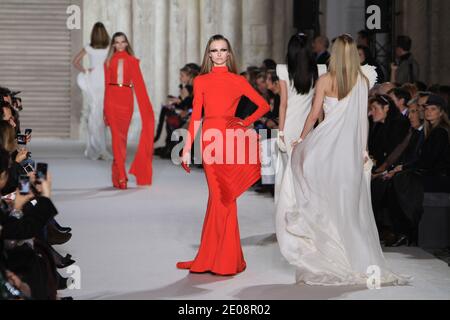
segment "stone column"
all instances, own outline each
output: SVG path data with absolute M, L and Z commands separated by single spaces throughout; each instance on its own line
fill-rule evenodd
M 242 63 L 244 67 L 251 65 L 261 66 L 263 60 L 272 56 L 272 36 L 273 0 L 243 0 L 243 61 Z
M 186 34 L 185 32 L 186 40 L 186 63 L 193 62 L 198 64 L 201 63 L 202 53 L 203 48 L 201 47 L 205 44 L 200 43 L 200 32 L 201 28 L 200 21 L 200 0 L 191 0 L 186 2 Z
M 228 0 L 226 1 L 222 1 L 219 8 L 220 12 L 220 32 L 230 41 L 237 59 L 238 68 L 241 69 L 241 65 L 242 41 L 242 34 L 241 30 L 242 26 L 242 0 Z

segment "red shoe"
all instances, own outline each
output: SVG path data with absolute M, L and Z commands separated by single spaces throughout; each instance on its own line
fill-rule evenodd
M 119 189 L 126 190 L 127 188 L 127 180 L 120 180 L 118 186 Z
M 186 262 L 178 262 L 176 265 L 177 268 L 180 269 L 190 269 L 192 267 L 193 261 L 190 261 Z

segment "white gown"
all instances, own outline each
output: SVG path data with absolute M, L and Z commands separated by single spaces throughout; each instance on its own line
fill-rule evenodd
M 307 118 L 311 109 L 313 99 L 315 91 L 312 88 L 308 94 L 299 94 L 290 80 L 288 70 L 286 65 L 277 65 L 277 74 L 280 80 L 285 81 L 288 85 L 288 95 L 287 106 L 284 130 L 285 138 L 284 137 L 287 153 L 278 152 L 275 171 L 275 202 L 277 212 L 284 212 L 293 210 L 295 203 L 295 196 L 293 190 L 292 174 L 290 166 L 290 162 L 292 151 L 291 143 L 298 139 L 302 131 Z M 318 65 L 318 73 L 319 77 L 327 72 L 327 65 Z
M 366 284 L 372 271 L 380 271 L 379 284 L 406 284 L 410 278 L 397 275 L 388 270 L 381 248 L 371 205 L 370 182 L 372 164 L 370 160 L 364 163 L 368 134 L 368 85 L 363 77 L 359 76 L 357 83 L 348 96 L 341 100 L 326 97 L 324 106 L 325 120 L 309 134 L 305 141 L 292 150 L 291 168 L 293 177 L 293 188 L 295 195 L 296 207 L 285 212 L 277 212 L 276 223 L 276 232 L 282 254 L 289 262 L 297 268 L 296 277 L 297 283 L 329 286 Z M 376 73 L 374 67 L 364 66 L 362 70 L 373 86 L 376 80 Z
M 77 82 L 84 95 L 86 98 L 88 106 L 87 125 L 87 141 L 86 145 L 85 156 L 93 160 L 101 159 L 108 160 L 112 159 L 111 154 L 107 151 L 106 142 L 106 130 L 103 117 L 104 86 L 104 63 L 109 49 L 95 49 L 88 45 L 84 48 L 90 60 L 90 68 L 94 69 L 88 73 L 80 73 L 77 78 Z

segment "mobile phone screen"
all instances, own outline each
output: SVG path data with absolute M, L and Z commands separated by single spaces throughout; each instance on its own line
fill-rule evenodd
M 45 163 L 37 163 L 36 168 L 37 179 L 41 180 L 45 180 L 47 179 L 47 175 L 48 165 Z
M 30 191 L 30 178 L 27 176 L 20 176 L 19 181 L 19 191 L 21 195 L 25 195 L 29 193 Z

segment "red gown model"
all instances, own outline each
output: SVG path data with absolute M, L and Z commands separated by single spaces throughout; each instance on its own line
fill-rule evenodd
M 204 156 L 204 168 L 209 190 L 209 197 L 199 251 L 194 261 L 180 262 L 176 266 L 181 269 L 187 269 L 195 273 L 211 272 L 220 275 L 232 275 L 242 272 L 246 267 L 241 246 L 237 215 L 236 199 L 259 179 L 261 167 L 256 132 L 250 129 L 246 129 L 236 123 L 241 120 L 246 128 L 269 111 L 270 107 L 262 97 L 252 87 L 245 78 L 229 72 L 227 66 L 224 67 L 213 67 L 211 73 L 196 77 L 194 84 L 194 95 L 193 112 L 189 128 L 191 140 L 195 138 L 195 122 L 201 121 L 202 105 L 204 109 L 204 117 L 202 131 L 202 144 L 204 152 L 212 141 L 205 135 L 208 129 L 220 130 L 224 135 L 223 146 L 227 146 L 225 130 L 236 129 L 245 129 L 247 134 L 253 134 L 256 150 L 245 145 L 245 153 L 246 161 L 242 164 L 226 163 L 226 153 L 234 150 L 223 150 L 224 164 L 216 163 L 208 163 Z M 244 94 L 258 106 L 258 110 L 244 121 L 234 117 L 239 100 Z M 188 140 L 184 152 L 189 152 L 192 142 Z M 238 150 L 235 144 L 234 152 L 236 156 Z M 251 159 L 256 159 L 252 164 Z
M 136 177 L 137 185 L 151 185 L 152 181 L 152 166 L 153 150 L 154 128 L 154 115 L 152 106 L 148 96 L 144 81 L 139 65 L 139 60 L 124 51 L 122 52 L 115 52 L 108 64 L 105 64 L 105 88 L 104 111 L 106 123 L 111 129 L 114 160 L 112 166 L 112 179 L 114 187 L 120 187 L 123 182 L 128 180 L 125 167 L 128 130 L 133 114 L 134 97 L 133 92 L 135 93 L 138 102 L 142 123 L 142 129 L 139 143 L 137 151 L 129 172 Z

